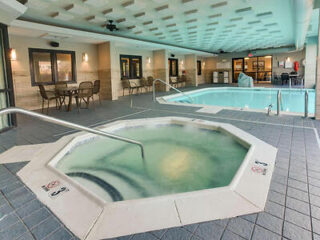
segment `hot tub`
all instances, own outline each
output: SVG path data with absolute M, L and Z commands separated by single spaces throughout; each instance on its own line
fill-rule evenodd
M 146 155 L 145 164 L 141 157 L 140 149 L 134 145 L 89 134 L 78 133 L 64 138 L 52 144 L 50 148 L 40 156 L 38 161 L 32 161 L 19 175 L 46 205 L 80 238 L 102 239 L 206 221 L 226 218 L 263 211 L 266 202 L 277 150 L 273 147 L 232 125 L 195 119 L 171 117 L 119 121 L 100 127 L 101 130 L 138 140 L 144 144 Z

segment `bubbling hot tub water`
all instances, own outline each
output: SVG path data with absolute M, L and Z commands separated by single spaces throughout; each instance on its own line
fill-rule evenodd
M 139 148 L 136 146 L 110 139 L 99 137 L 93 137 L 88 140 L 80 142 L 75 146 L 57 163 L 55 167 L 65 173 L 87 189 L 107 201 L 118 201 L 158 196 L 227 186 L 232 180 L 245 157 L 249 147 L 223 131 L 200 128 L 190 124 L 152 124 L 148 123 L 142 127 L 130 127 L 120 128 L 112 133 L 140 141 L 145 145 L 146 157 L 146 166 L 143 165 Z

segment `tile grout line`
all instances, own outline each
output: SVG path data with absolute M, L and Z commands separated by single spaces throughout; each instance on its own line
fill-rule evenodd
M 288 174 L 286 184 L 286 189 L 284 205 L 284 210 L 282 226 L 281 237 L 284 237 L 284 228 L 286 213 L 286 205 L 288 193 L 288 190 L 289 186 L 288 188 L 289 179 L 290 167 L 292 151 L 292 146 L 294 131 L 294 129 L 291 130 L 291 135 L 290 150 L 288 166 L 288 172 L 287 170 Z
M 311 238 L 313 240 L 314 240 L 313 227 L 312 216 L 311 207 L 310 194 L 309 177 L 308 159 L 308 157 L 306 145 L 306 141 L 305 131 L 303 131 L 304 133 L 304 148 L 306 152 L 305 151 L 306 159 L 306 165 L 307 181 L 308 198 L 309 204 L 310 221 Z M 317 131 L 315 131 L 316 136 L 319 148 L 320 148 L 318 136 Z

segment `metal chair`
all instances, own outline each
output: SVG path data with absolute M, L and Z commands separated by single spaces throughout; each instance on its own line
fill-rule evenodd
M 44 86 L 43 85 L 39 85 L 40 94 L 42 98 L 42 110 L 41 110 L 43 114 L 44 109 L 44 105 L 45 101 L 48 101 L 47 108 L 47 114 L 49 114 L 50 101 L 52 100 L 56 100 L 56 108 L 58 108 L 58 102 L 59 96 L 56 95 L 55 92 L 46 91 Z
M 290 81 L 289 77 L 290 78 L 288 73 L 282 73 L 281 76 L 282 85 L 285 83 L 283 82 L 289 83 L 289 79 Z
M 138 94 L 139 90 L 141 87 L 142 86 L 138 85 L 135 83 L 127 79 L 123 79 L 125 80 L 122 80 L 123 94 L 124 97 L 124 90 L 127 89 L 129 90 L 129 94 L 130 96 L 133 92 L 135 88 L 136 89 Z
M 59 98 L 60 106 L 59 108 L 60 110 L 63 104 L 64 104 L 66 108 L 66 104 L 65 101 L 67 94 L 66 96 L 62 90 L 63 89 L 67 88 L 68 86 L 66 82 L 57 82 L 55 85 L 55 90 L 56 94 Z
M 152 76 L 148 76 L 147 79 L 148 83 L 148 87 L 152 89 L 150 90 L 152 90 L 154 78 Z
M 81 82 L 79 85 L 78 91 L 74 96 L 76 99 L 76 103 L 78 108 L 78 112 L 80 112 L 80 111 L 82 100 L 84 101 L 86 105 L 86 109 L 88 109 L 89 108 L 90 98 L 93 98 L 93 84 L 91 81 L 87 81 L 85 82 Z M 94 101 L 92 101 L 93 103 L 94 106 Z
M 94 81 L 93 90 L 93 96 L 92 97 L 94 102 L 94 97 L 93 97 L 94 95 L 98 95 L 99 99 L 99 103 L 101 106 L 101 102 L 100 87 L 100 80 L 96 80 Z
M 140 84 L 141 88 L 144 88 L 147 93 L 149 87 L 148 84 L 148 80 L 144 77 L 143 76 L 140 80 Z

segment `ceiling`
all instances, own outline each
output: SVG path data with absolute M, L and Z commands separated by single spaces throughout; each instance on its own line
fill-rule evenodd
M 108 34 L 172 45 L 209 52 L 218 52 L 222 50 L 226 52 L 232 52 L 293 45 L 295 41 L 294 30 L 295 32 L 294 9 L 292 0 L 270 0 L 266 1 L 256 0 L 18 0 L 29 8 L 19 19 L 37 22 Z M 104 25 L 107 19 L 115 20 L 120 31 L 112 33 L 105 29 Z

